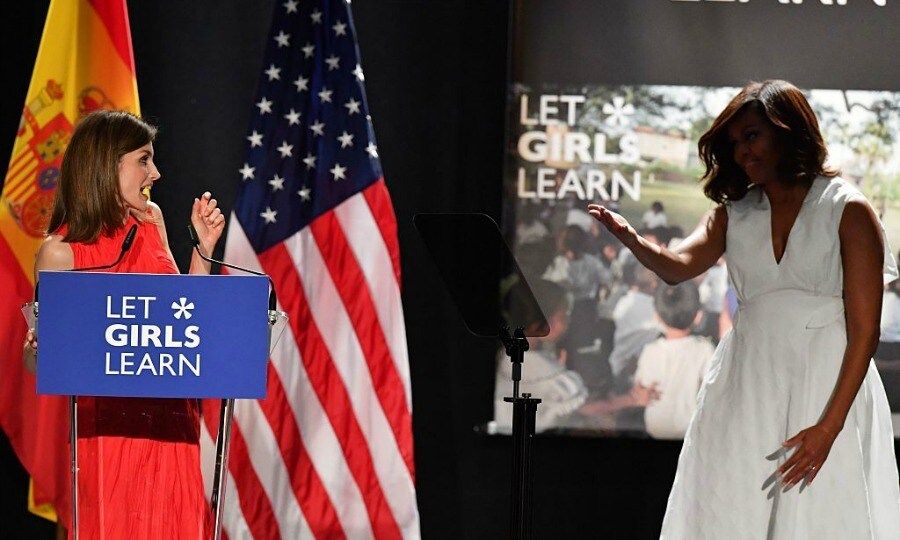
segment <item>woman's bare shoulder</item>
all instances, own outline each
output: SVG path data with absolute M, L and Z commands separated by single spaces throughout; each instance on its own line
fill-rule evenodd
M 854 241 L 858 239 L 862 236 L 872 236 L 876 237 L 880 236 L 881 227 L 878 217 L 870 203 L 863 196 L 853 198 L 849 198 L 844 205 L 839 224 L 839 234 L 842 241 Z
M 727 230 L 728 218 L 728 214 L 726 204 L 720 203 L 706 212 L 701 221 L 701 225 L 707 232 L 709 236 L 724 235 Z
M 723 223 L 727 223 L 728 217 L 728 203 L 719 203 L 711 210 L 712 218 L 718 220 Z
M 36 255 L 35 268 L 35 272 L 42 270 L 66 270 L 71 269 L 74 265 L 74 255 L 71 247 L 68 243 L 64 242 L 62 235 L 48 235 L 42 243 Z

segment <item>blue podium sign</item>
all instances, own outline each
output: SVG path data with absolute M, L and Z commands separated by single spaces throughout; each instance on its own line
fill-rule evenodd
M 39 292 L 37 393 L 45 394 L 100 396 L 187 398 L 261 398 L 265 396 L 268 352 L 268 280 L 259 276 L 213 276 L 59 272 L 41 271 L 39 275 Z

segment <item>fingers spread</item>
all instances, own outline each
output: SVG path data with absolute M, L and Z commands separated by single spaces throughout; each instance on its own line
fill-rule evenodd
M 809 462 L 797 466 L 794 471 L 791 472 L 790 476 L 786 478 L 785 483 L 789 485 L 793 485 L 801 481 L 805 478 L 811 473 L 814 472 L 812 468 L 814 466 Z
M 787 461 L 778 468 L 778 472 L 781 474 L 783 483 L 788 487 L 806 478 L 811 481 L 821 466 L 824 460 L 818 455 L 805 449 L 801 445 Z
M 794 452 L 792 456 L 787 460 L 778 468 L 778 472 L 783 474 L 792 467 L 806 457 L 802 447 Z

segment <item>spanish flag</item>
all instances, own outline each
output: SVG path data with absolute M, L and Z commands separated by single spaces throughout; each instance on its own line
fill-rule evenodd
M 19 308 L 33 296 L 34 259 L 49 220 L 62 157 L 75 125 L 84 115 L 101 108 L 126 110 L 139 115 L 139 103 L 126 0 L 52 0 L 49 9 L 0 199 L 0 404 L 0 426 L 7 434 L 17 455 L 33 479 L 28 505 L 35 514 L 67 524 L 70 507 L 69 498 L 67 404 L 65 398 L 35 395 L 35 377 L 24 369 L 21 350 L 27 326 Z

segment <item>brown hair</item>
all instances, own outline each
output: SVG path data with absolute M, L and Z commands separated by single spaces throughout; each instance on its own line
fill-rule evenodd
M 120 159 L 126 154 L 154 141 L 157 129 L 134 115 L 124 111 L 99 110 L 85 116 L 76 127 L 62 160 L 59 184 L 56 192 L 52 214 L 47 233 L 52 233 L 65 223 L 69 226 L 63 242 L 95 242 L 101 232 L 110 233 L 121 226 L 127 212 L 119 187 L 118 168 Z
M 761 82 L 752 82 L 745 86 L 729 103 L 699 140 L 699 154 L 707 169 L 702 179 L 704 192 L 707 197 L 719 203 L 738 200 L 744 197 L 749 189 L 750 180 L 734 159 L 733 144 L 729 139 L 728 128 L 732 120 L 745 111 L 752 110 L 768 120 L 775 132 L 777 143 L 780 149 L 780 174 L 794 182 L 810 182 L 818 175 L 830 177 L 837 176 L 840 172 L 825 165 L 827 151 L 816 117 L 804 94 L 794 84 L 781 80 L 768 80 Z

